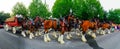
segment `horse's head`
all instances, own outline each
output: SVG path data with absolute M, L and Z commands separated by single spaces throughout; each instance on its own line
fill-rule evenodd
M 65 17 L 65 20 L 69 23 L 74 21 L 74 16 L 70 14 L 69 15 Z
M 73 15 L 69 15 L 68 18 L 68 19 L 73 20 L 74 20 L 74 16 Z
M 37 16 L 34 20 L 35 23 L 41 20 L 40 19 L 38 16 Z
M 44 18 L 40 18 L 40 19 L 42 23 L 46 20 Z

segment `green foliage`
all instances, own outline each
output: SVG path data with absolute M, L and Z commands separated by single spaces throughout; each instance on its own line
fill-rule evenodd
M 82 0 L 84 1 L 83 5 L 82 18 L 83 19 L 91 19 L 95 17 L 100 17 L 98 18 L 103 19 L 103 13 L 104 15 L 103 10 L 103 9 L 99 1 L 97 0 Z
M 108 16 L 109 20 L 110 20 L 116 23 L 120 24 L 120 9 L 116 9 L 114 10 L 110 10 L 108 14 Z
M 6 19 L 10 17 L 10 14 L 8 13 L 0 12 L 0 24 L 3 24 Z
M 39 16 L 45 18 L 49 17 L 51 14 L 48 10 L 48 8 L 46 4 L 43 4 L 41 0 L 32 0 L 32 2 L 29 7 L 29 16 L 32 18 L 36 18 L 34 17 Z
M 20 14 L 24 16 L 27 16 L 28 12 L 26 8 L 23 3 L 17 2 L 15 6 L 14 6 L 12 10 L 14 17 L 16 14 Z
M 62 16 L 63 17 L 67 15 L 68 13 L 69 15 L 70 10 L 72 7 L 72 0 L 56 0 L 52 9 L 52 11 L 53 17 L 58 18 Z
M 72 8 L 74 16 L 79 17 L 77 18 L 82 18 L 82 16 L 83 4 L 84 3 L 83 0 L 73 0 L 72 4 Z
M 96 17 L 100 17 L 98 18 L 103 19 L 104 18 L 103 14 L 104 16 L 104 11 L 99 1 L 97 0 L 56 0 L 52 9 L 53 18 L 54 17 L 59 18 L 61 15 L 63 17 L 64 16 L 68 14 L 69 14 L 70 10 L 71 9 L 74 15 L 79 18 L 82 19 L 90 19 Z

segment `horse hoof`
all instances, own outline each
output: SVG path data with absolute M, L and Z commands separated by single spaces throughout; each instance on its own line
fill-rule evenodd
M 42 33 L 39 33 L 39 37 L 41 34 Z
M 49 40 L 45 39 L 44 42 L 50 42 L 52 40 Z
M 94 33 L 92 33 L 92 37 L 95 39 L 96 38 L 96 34 Z
M 35 35 L 36 36 L 38 36 L 37 32 Z
M 81 41 L 85 43 L 88 41 Z
M 91 36 L 95 39 L 97 37 L 95 36 Z
M 32 36 L 29 36 L 29 39 L 32 39 Z
M 80 36 L 80 33 L 77 33 L 77 36 Z
M 44 40 L 44 42 L 49 42 L 46 40 Z
M 60 35 L 58 38 L 58 42 L 60 42 Z
M 50 42 L 52 40 L 47 40 L 47 42 Z
M 57 36 L 53 36 L 56 38 L 57 38 Z
M 83 39 L 82 38 L 82 42 L 87 42 L 87 40 Z
M 65 37 L 68 39 L 70 39 L 70 37 L 68 36 Z
M 60 41 L 60 44 L 64 44 L 65 42 L 64 41 Z
M 46 39 L 48 42 L 51 41 L 50 36 L 49 38 L 48 34 L 46 34 Z
M 52 40 L 49 38 L 47 38 L 47 42 L 50 42 Z
M 72 35 L 70 33 L 69 37 L 72 38 Z
M 56 38 L 57 38 L 57 35 L 52 35 Z
M 48 40 L 46 39 L 44 39 L 44 42 L 48 42 Z
M 29 37 L 29 39 L 32 39 L 32 37 Z
M 109 34 L 112 32 L 108 31 L 108 35 Z

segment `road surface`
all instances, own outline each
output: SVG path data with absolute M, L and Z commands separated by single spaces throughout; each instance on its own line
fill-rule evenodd
M 47 43 L 43 41 L 43 36 L 35 37 L 35 38 L 31 40 L 26 37 L 26 38 L 23 37 L 18 34 L 17 35 L 9 32 L 7 32 L 3 29 L 0 29 L 0 49 L 120 49 L 120 32 L 118 31 L 114 31 L 116 32 L 109 34 L 96 36 L 98 37 L 94 40 L 95 39 L 88 39 L 88 42 L 85 43 L 81 41 L 79 37 L 76 36 L 74 37 L 70 40 L 65 39 L 66 44 L 65 42 L 65 44 L 60 44 L 56 41 L 58 40 L 54 38 L 53 37 L 51 42 L 47 42 Z

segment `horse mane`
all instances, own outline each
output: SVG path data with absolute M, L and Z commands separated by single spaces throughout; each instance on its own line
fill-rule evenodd
M 63 18 L 68 19 L 68 15 L 67 15 Z

